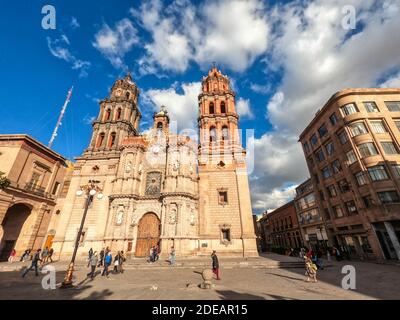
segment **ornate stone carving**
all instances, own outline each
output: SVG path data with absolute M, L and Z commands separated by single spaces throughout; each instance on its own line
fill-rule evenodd
M 123 223 L 124 213 L 124 208 L 121 206 L 120 206 L 116 214 L 116 218 L 115 221 L 116 225 L 121 225 Z
M 146 183 L 145 195 L 155 196 L 159 195 L 161 190 L 161 173 L 159 172 L 150 172 L 147 174 Z
M 128 161 L 125 167 L 125 171 L 126 173 L 130 173 L 132 169 L 132 162 L 130 161 Z
M 174 224 L 177 223 L 177 209 L 174 205 L 174 207 L 172 207 L 169 213 L 168 217 L 168 221 L 170 224 Z

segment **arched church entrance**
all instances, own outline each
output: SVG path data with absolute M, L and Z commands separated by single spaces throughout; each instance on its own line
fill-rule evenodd
M 150 248 L 153 246 L 158 244 L 160 236 L 160 221 L 156 214 L 152 213 L 146 213 L 141 219 L 138 226 L 138 231 L 135 256 L 140 257 L 145 257 L 149 256 Z
M 0 261 L 4 261 L 7 260 L 11 252 L 16 246 L 22 235 L 21 232 L 24 225 L 31 212 L 31 208 L 24 204 L 15 204 L 8 209 L 4 218 L 2 222 L 2 227 L 3 235 L 0 244 Z M 18 251 L 17 254 L 21 254 Z

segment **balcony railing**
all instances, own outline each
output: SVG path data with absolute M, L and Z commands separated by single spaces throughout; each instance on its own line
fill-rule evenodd
M 47 198 L 54 198 L 54 196 L 44 190 L 46 189 L 42 187 L 40 187 L 32 183 L 27 183 L 23 189 L 23 190 L 36 195 Z

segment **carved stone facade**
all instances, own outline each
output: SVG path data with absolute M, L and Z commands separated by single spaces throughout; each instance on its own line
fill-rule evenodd
M 53 245 L 54 251 L 67 258 L 71 253 L 82 216 L 85 199 L 76 196 L 76 191 L 91 180 L 98 180 L 105 196 L 102 200 L 94 199 L 88 212 L 80 245 L 82 249 L 77 253 L 84 256 L 90 248 L 97 251 L 108 246 L 112 251 L 123 250 L 130 256 L 147 257 L 151 246 L 159 243 L 163 257 L 174 247 L 178 256 L 210 255 L 210 250 L 217 250 L 220 254 L 235 255 L 257 255 L 244 156 L 237 134 L 237 116 L 234 104 L 234 94 L 229 88 L 229 80 L 214 68 L 207 79 L 218 73 L 217 78 L 224 77 L 227 90 L 220 92 L 226 98 L 226 114 L 218 113 L 218 136 L 224 137 L 229 157 L 220 157 L 216 163 L 207 163 L 207 157 L 213 153 L 212 149 L 203 147 L 207 141 L 200 139 L 200 146 L 188 137 L 170 133 L 168 113 L 163 106 L 160 112 L 154 114 L 154 127 L 145 134 L 140 135 L 138 129 L 141 116 L 137 103 L 139 91 L 129 75 L 121 80 L 117 80 L 111 91 L 110 98 L 101 101 L 99 117 L 93 124 L 93 135 L 88 149 L 77 159 L 67 198 L 62 209 Z M 207 115 L 200 109 L 200 134 L 207 128 L 203 123 L 206 117 L 211 124 L 216 121 L 215 115 Z M 205 97 L 217 97 L 220 93 L 208 91 L 199 95 L 200 104 L 209 103 Z M 218 204 L 220 192 L 227 194 L 226 202 Z M 198 153 L 207 150 L 205 159 Z

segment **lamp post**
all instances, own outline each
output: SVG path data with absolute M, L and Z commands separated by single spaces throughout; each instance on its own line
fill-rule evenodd
M 99 181 L 90 180 L 88 185 L 83 186 L 75 193 L 79 197 L 85 194 L 86 198 L 85 207 L 80 226 L 75 243 L 74 250 L 65 278 L 61 285 L 61 288 L 68 288 L 72 287 L 73 282 L 72 280 L 74 268 L 75 260 L 79 244 L 81 238 L 84 225 L 89 206 L 93 199 L 96 194 L 98 199 L 100 200 L 103 198 L 102 189 L 98 185 Z

